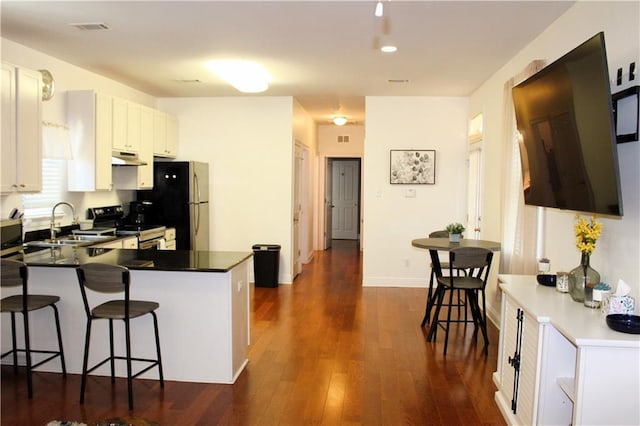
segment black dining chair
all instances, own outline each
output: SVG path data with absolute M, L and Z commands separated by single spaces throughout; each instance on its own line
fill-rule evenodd
M 98 263 L 89 263 L 77 267 L 77 274 L 87 319 L 83 365 L 81 383 L 80 404 L 83 404 L 88 374 L 104 364 L 110 361 L 111 375 L 111 382 L 115 383 L 115 360 L 126 360 L 129 410 L 133 410 L 133 384 L 132 379 L 157 366 L 159 375 L 160 387 L 164 387 L 157 317 L 155 312 L 159 307 L 158 302 L 134 300 L 130 300 L 130 270 L 123 266 Z M 130 321 L 148 314 L 152 315 L 154 327 L 157 359 L 131 357 L 131 344 Z M 89 368 L 88 366 L 89 348 L 93 320 L 106 319 L 109 323 L 110 356 Z M 114 354 L 113 323 L 114 319 L 124 321 L 126 356 L 119 356 Z M 95 306 L 90 306 L 88 295 L 88 290 L 100 293 L 124 293 L 123 298 L 105 302 Z M 133 375 L 132 371 L 132 361 L 145 362 L 150 364 Z
M 445 339 L 443 352 L 445 356 L 447 351 L 449 332 L 452 322 L 467 323 L 463 319 L 451 320 L 451 312 L 453 308 L 453 292 L 457 290 L 464 291 L 471 313 L 474 326 L 474 332 L 481 331 L 483 335 L 485 345 L 484 350 L 487 355 L 489 342 L 486 325 L 486 304 L 485 289 L 493 256 L 493 252 L 487 249 L 475 247 L 452 248 L 449 253 L 449 276 L 437 277 L 438 285 L 435 295 L 436 310 L 428 335 L 428 341 L 435 341 L 438 326 L 445 329 Z M 440 320 L 440 311 L 443 306 L 448 307 L 446 320 Z M 463 269 L 467 271 L 466 275 L 458 275 L 453 272 L 458 269 Z M 447 291 L 449 292 L 448 304 L 443 302 Z M 481 312 L 478 299 L 480 295 L 482 299 L 482 310 Z
M 423 327 L 430 322 L 431 312 L 433 308 L 435 299 L 433 291 L 434 291 L 434 285 L 436 274 L 436 270 L 433 263 L 430 263 L 431 272 L 430 274 L 428 290 L 426 302 L 425 312 L 420 326 Z M 468 322 L 466 304 L 466 300 L 462 300 L 460 290 L 457 293 L 457 302 L 453 305 L 458 308 L 458 317 L 460 317 L 461 313 L 464 315 L 465 322 Z M 449 233 L 445 230 L 431 232 L 428 238 L 449 238 Z M 448 272 L 449 268 L 449 262 L 440 262 L 441 272 Z M 466 270 L 456 270 L 456 274 L 465 274 Z
M 9 312 L 11 316 L 12 349 L 0 355 L 0 359 L 13 354 L 13 361 L 14 373 L 17 373 L 17 353 L 24 352 L 26 360 L 27 392 L 29 400 L 33 398 L 33 388 L 32 373 L 34 369 L 47 362 L 59 357 L 63 376 L 66 378 L 66 369 L 58 310 L 55 304 L 60 300 L 60 296 L 28 294 L 28 269 L 26 264 L 20 261 L 7 259 L 1 259 L 1 278 L 0 282 L 2 287 L 12 287 L 21 286 L 22 290 L 20 294 L 5 297 L 0 300 L 0 309 L 2 313 Z M 58 341 L 58 350 L 32 349 L 30 339 L 29 312 L 51 307 L 53 311 Z M 16 322 L 15 313 L 21 313 L 23 317 L 24 341 L 24 348 L 17 348 Z M 46 354 L 50 356 L 33 364 L 32 356 L 34 354 Z

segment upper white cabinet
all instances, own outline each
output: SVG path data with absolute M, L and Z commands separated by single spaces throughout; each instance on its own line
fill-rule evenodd
M 138 154 L 138 159 L 147 164 L 133 167 L 129 166 L 113 167 L 113 175 L 114 185 L 116 189 L 128 189 L 132 190 L 143 189 L 151 189 L 153 186 L 153 152 L 154 130 L 154 110 L 150 108 L 138 105 L 140 114 L 130 119 L 130 125 L 135 120 L 137 126 L 129 126 L 138 128 L 139 149 Z
M 97 191 L 113 189 L 111 157 L 112 153 L 113 127 L 113 97 L 90 90 L 68 91 L 67 96 L 67 113 L 68 121 L 71 131 L 73 160 L 69 160 L 68 191 Z
M 154 126 L 155 130 L 154 139 L 154 147 L 153 152 L 154 156 L 174 158 L 177 156 L 178 138 L 178 121 L 176 117 L 160 111 L 155 111 L 154 118 Z
M 114 151 L 130 153 L 138 153 L 140 148 L 141 129 L 140 125 L 142 106 L 139 104 L 115 97 L 113 99 L 113 134 L 112 147 Z
M 42 81 L 40 72 L 22 68 L 3 62 L 2 67 L 2 155 L 1 159 L 2 163 L 1 180 L 0 188 L 2 193 L 15 192 L 37 192 L 42 190 L 42 136 L 41 109 Z

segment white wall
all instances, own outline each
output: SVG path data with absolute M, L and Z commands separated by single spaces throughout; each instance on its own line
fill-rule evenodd
M 430 232 L 444 228 L 449 222 L 465 222 L 466 209 L 467 151 L 466 135 L 468 102 L 466 98 L 448 97 L 366 97 L 366 138 L 364 150 L 364 175 L 363 188 L 365 213 L 363 227 L 365 236 L 363 250 L 363 286 L 426 286 L 429 261 L 428 252 L 411 247 L 411 240 L 428 236 Z M 389 179 L 390 149 L 427 149 L 436 151 L 436 185 L 391 185 Z M 416 198 L 406 198 L 406 192 L 410 189 L 416 190 Z
M 610 77 L 615 78 L 617 68 L 622 67 L 627 74 L 630 62 L 640 63 L 640 2 L 578 2 L 470 96 L 470 117 L 481 111 L 484 115 L 485 172 L 485 188 L 500 188 L 503 177 L 501 168 L 497 166 L 503 162 L 502 152 L 504 139 L 502 113 L 504 82 L 521 71 L 532 60 L 543 59 L 550 63 L 600 31 L 604 31 L 606 44 Z M 640 293 L 640 218 L 640 179 L 638 169 L 640 162 L 640 142 L 618 145 L 623 191 L 624 218 L 620 219 L 602 218 L 604 230 L 591 262 L 592 266 L 601 273 L 603 281 L 615 284 L 620 277 L 631 285 L 637 301 Z M 580 256 L 574 244 L 573 227 L 574 213 L 550 209 L 545 209 L 544 215 L 546 223 L 544 232 L 545 248 L 544 255 L 550 258 L 553 270 L 569 270 L 578 265 Z M 486 208 L 483 222 L 485 239 L 501 239 L 500 227 L 502 198 L 500 192 L 488 190 L 483 195 L 483 204 Z M 489 308 L 489 313 L 495 320 L 499 313 L 499 307 L 495 302 Z M 612 85 L 612 93 L 629 85 L 625 75 L 625 84 L 619 87 Z M 639 84 L 637 76 L 633 84 Z
M 42 120 L 66 125 L 66 92 L 70 90 L 81 90 L 92 89 L 140 103 L 155 108 L 155 98 L 117 82 L 88 71 L 71 64 L 3 38 L 1 42 L 2 60 L 34 70 L 47 69 L 51 72 L 55 80 L 55 93 L 52 99 L 42 103 Z M 106 191 L 89 193 L 67 193 L 64 199 L 74 204 L 81 219 L 85 217 L 87 208 L 125 203 L 133 197 L 132 191 Z M 20 195 L 11 194 L 1 196 L 1 217 L 7 217 L 10 210 L 14 207 L 22 209 L 22 200 Z M 25 227 L 30 227 L 31 223 L 25 223 Z M 48 226 L 47 220 L 44 226 Z
M 280 283 L 292 282 L 291 248 L 292 224 L 293 114 L 293 99 L 289 97 L 217 97 L 213 98 L 166 98 L 158 100 L 158 109 L 177 115 L 179 122 L 179 160 L 194 160 L 208 162 L 210 166 L 210 249 L 218 251 L 250 251 L 253 244 L 278 244 L 282 246 L 280 256 Z

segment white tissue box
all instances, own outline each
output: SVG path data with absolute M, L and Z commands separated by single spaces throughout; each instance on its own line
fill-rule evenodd
M 605 315 L 612 314 L 633 314 L 635 302 L 633 297 L 627 296 L 621 296 L 609 295 L 604 298 L 602 305 L 602 311 Z

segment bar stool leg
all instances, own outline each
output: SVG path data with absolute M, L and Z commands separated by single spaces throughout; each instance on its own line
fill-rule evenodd
M 33 398 L 32 368 L 30 342 L 29 329 L 28 312 L 24 310 L 23 315 L 25 342 L 26 367 L 27 373 L 27 382 L 28 398 L 31 399 Z
M 11 318 L 12 338 L 12 351 L 13 365 L 14 373 L 16 376 L 18 372 L 17 365 L 17 343 L 16 334 L 15 313 L 13 312 L 10 313 Z
M 114 343 L 113 320 L 109 318 L 109 332 L 110 354 L 110 361 L 111 383 L 115 383 L 115 360 Z
M 454 289 L 450 289 L 449 293 L 449 305 L 447 314 L 447 318 L 445 334 L 445 341 L 444 346 L 443 355 L 446 355 L 447 351 L 448 343 L 449 332 L 451 319 L 451 312 L 453 308 L 453 295 Z
M 127 376 L 128 398 L 129 410 L 133 410 L 133 400 L 132 377 L 131 355 L 130 332 L 130 326 L 129 319 L 125 318 L 125 332 L 126 354 L 127 372 Z
M 153 318 L 155 332 L 157 356 L 158 367 L 159 373 L 160 387 L 164 389 L 164 380 L 162 364 L 161 355 L 158 324 L 156 314 L 152 310 L 151 314 Z
M 92 323 L 91 319 L 87 319 L 87 324 L 85 338 L 85 348 L 83 358 L 83 364 L 81 381 L 80 400 L 80 404 L 84 404 L 84 398 L 86 386 L 87 376 L 88 361 L 89 351 L 89 346 L 91 331 L 91 327 Z
M 434 270 L 432 269 L 430 276 L 427 301 L 424 316 L 420 326 L 423 327 L 427 324 L 429 324 L 430 318 L 430 314 L 433 307 L 433 299 L 435 295 L 433 291 L 434 278 L 435 274 Z
M 64 356 L 63 346 L 62 339 L 60 323 L 59 318 L 59 313 L 54 303 L 50 306 L 53 308 L 57 334 L 58 341 L 59 353 L 60 358 L 63 377 L 66 378 L 66 364 Z

